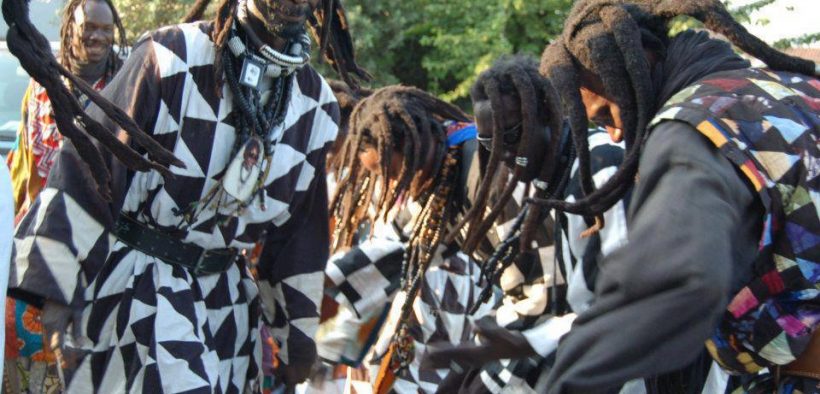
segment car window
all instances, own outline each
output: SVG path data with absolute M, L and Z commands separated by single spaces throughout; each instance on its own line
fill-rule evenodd
M 19 64 L 16 58 L 5 48 L 0 48 L 0 74 L 5 77 L 0 79 L 0 154 L 6 154 L 13 144 L 20 119 L 21 102 L 24 94 L 29 82 L 29 77 Z
M 33 23 L 45 36 L 50 41 L 59 41 L 60 19 L 60 13 L 66 0 L 30 0 L 30 17 Z M 0 41 L 5 41 L 8 27 L 3 18 L 0 18 Z

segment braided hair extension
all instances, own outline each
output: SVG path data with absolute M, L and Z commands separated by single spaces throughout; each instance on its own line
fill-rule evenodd
M 320 46 L 319 50 L 344 81 L 355 90 L 359 88 L 359 81 L 371 81 L 371 75 L 356 63 L 352 37 L 349 31 L 346 13 L 340 0 L 322 0 L 312 15 L 308 17 L 308 26 Z M 216 92 L 221 98 L 224 79 L 224 68 L 222 62 L 222 54 L 227 48 L 227 44 L 234 21 L 236 17 L 239 0 L 221 0 L 217 7 L 212 34 L 212 38 L 216 47 L 216 54 L 214 66 L 217 83 Z M 199 0 L 191 14 L 204 2 L 203 12 L 210 0 Z
M 7 42 L 10 52 L 19 59 L 21 65 L 33 79 L 45 88 L 54 109 L 54 117 L 60 132 L 74 144 L 80 156 L 90 168 L 100 195 L 108 201 L 111 197 L 109 184 L 111 177 L 101 153 L 88 136 L 92 137 L 130 169 L 138 171 L 158 170 L 165 178 L 173 176 L 167 167 L 172 164 L 184 168 L 184 164 L 139 128 L 135 122 L 123 111 L 104 98 L 82 79 L 74 75 L 52 55 L 48 40 L 42 35 L 30 21 L 28 0 L 3 0 L 2 5 L 3 16 L 8 25 Z M 84 94 L 129 135 L 133 141 L 147 151 L 148 158 L 144 157 L 128 145 L 121 142 L 114 133 L 88 115 L 71 90 L 67 87 L 61 78 L 65 78 L 78 90 Z
M 367 212 L 374 203 L 376 214 L 368 219 L 384 218 L 402 196 L 418 197 L 434 188 L 437 177 L 424 178 L 418 175 L 425 165 L 424 157 L 433 156 L 433 167 L 430 173 L 437 174 L 442 167 L 446 151 L 446 130 L 443 124 L 445 120 L 465 122 L 470 118 L 458 108 L 416 88 L 396 85 L 379 89 L 356 105 L 350 117 L 348 135 L 338 156 L 340 167 L 336 174 L 338 189 L 330 204 L 331 213 L 338 219 L 334 233 L 334 250 L 351 246 L 355 232 L 363 221 L 368 218 Z M 368 147 L 374 148 L 379 156 L 380 171 L 372 173 L 360 163 L 358 154 Z M 394 176 L 390 176 L 389 167 L 395 151 L 400 151 L 402 159 L 400 173 Z M 379 196 L 374 196 L 376 189 Z
M 426 200 L 423 208 L 413 228 L 403 261 L 401 275 L 401 289 L 405 292 L 405 296 L 391 341 L 398 346 L 397 351 L 393 354 L 394 364 L 399 368 L 406 368 L 412 361 L 414 355 L 408 331 L 408 319 L 412 311 L 412 307 L 420 289 L 426 273 L 440 245 L 449 222 L 448 218 L 456 211 L 452 196 L 457 188 L 461 150 L 457 147 L 450 147 L 444 158 L 440 170 L 434 178 L 433 190 Z
M 549 77 L 561 96 L 562 107 L 572 129 L 572 135 L 578 153 L 584 197 L 573 203 L 552 199 L 535 198 L 530 200 L 543 206 L 581 215 L 598 217 L 621 198 L 633 183 L 638 167 L 642 144 L 647 136 L 647 125 L 660 104 L 652 80 L 650 65 L 644 53 L 645 48 L 653 51 L 661 58 L 665 58 L 665 48 L 669 42 L 667 25 L 670 19 L 679 16 L 690 16 L 704 23 L 706 29 L 723 35 L 748 54 L 761 60 L 774 70 L 794 72 L 809 75 L 818 75 L 818 67 L 813 62 L 784 54 L 772 48 L 750 33 L 734 19 L 719 0 L 664 0 L 660 1 L 640 0 L 583 0 L 576 3 L 567 19 L 561 38 L 547 47 L 542 55 L 541 73 Z M 605 91 L 621 109 L 624 137 L 628 147 L 622 166 L 604 185 L 593 191 L 586 142 L 587 116 L 580 92 L 579 76 L 581 71 L 591 73 L 601 81 Z
M 71 41 L 79 27 L 75 20 L 75 13 L 78 8 L 82 8 L 90 1 L 97 1 L 105 3 L 112 12 L 113 21 L 117 31 L 116 34 L 115 43 L 118 47 L 118 52 L 111 52 L 108 57 L 107 62 L 107 75 L 115 75 L 121 65 L 120 59 L 124 59 L 127 55 L 129 45 L 127 41 L 126 32 L 116 8 L 111 0 L 70 0 L 65 6 L 62 15 L 60 34 L 61 38 L 60 46 L 59 59 L 60 64 L 69 69 L 71 64 L 71 59 L 74 55 L 71 50 Z
M 547 119 L 550 130 L 549 140 L 550 150 L 544 154 L 545 159 L 558 157 L 562 121 L 557 96 L 549 81 L 538 74 L 538 65 L 535 59 L 522 55 L 503 57 L 497 60 L 492 67 L 481 74 L 470 91 L 473 102 L 489 100 L 491 105 L 493 117 L 493 144 L 477 195 L 475 204 L 453 231 L 448 236 L 448 243 L 452 241 L 462 226 L 468 225 L 467 232 L 462 250 L 470 254 L 475 250 L 508 201 L 521 177 L 524 167 L 517 164 L 512 177 L 507 183 L 491 208 L 486 214 L 490 191 L 496 182 L 494 178 L 500 164 L 503 139 L 503 129 L 501 117 L 497 112 L 502 108 L 502 96 L 514 96 L 520 103 L 522 126 L 521 138 L 516 148 L 517 156 L 523 156 L 530 143 L 530 138 L 538 133 L 539 119 Z M 553 180 L 555 169 L 554 160 L 541 160 L 542 165 L 538 178 L 545 181 Z M 525 221 L 525 239 L 530 239 L 538 221 L 532 218 Z M 541 214 L 539 209 L 531 209 L 530 216 L 537 216 Z M 547 191 L 538 190 L 541 194 Z

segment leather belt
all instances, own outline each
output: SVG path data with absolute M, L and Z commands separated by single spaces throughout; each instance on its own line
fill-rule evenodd
M 236 248 L 216 249 L 207 250 L 194 244 L 186 243 L 167 234 L 151 228 L 129 216 L 120 214 L 114 228 L 113 234 L 121 241 L 130 247 L 153 257 L 157 258 L 166 263 L 181 266 L 187 269 L 197 276 L 220 273 L 226 271 L 235 262 L 238 252 Z
M 779 368 L 780 375 L 785 375 L 803 377 L 820 380 L 820 329 L 816 329 L 808 345 L 796 360 Z

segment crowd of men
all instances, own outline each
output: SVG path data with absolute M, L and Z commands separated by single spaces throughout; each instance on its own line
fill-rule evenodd
M 147 32 L 131 46 L 111 0 L 70 0 L 62 14 L 62 43 L 56 59 L 28 18 L 27 0 L 3 0 L 9 47 L 33 78 L 23 100 L 18 143 L 7 159 L 14 203 L 0 201 L 7 228 L 0 253 L 9 266 L 2 390 L 8 393 L 280 393 L 820 393 L 820 85 L 818 64 L 779 52 L 746 31 L 718 0 L 577 0 L 564 22 L 563 34 L 545 45 L 541 60 L 524 55 L 501 56 L 473 82 L 469 112 L 412 86 L 365 86 L 372 78 L 355 62 L 354 41 L 341 0 L 220 0 L 212 20 L 199 20 L 209 1 L 198 0 L 184 23 Z M 705 28 L 670 35 L 669 23 L 678 16 L 696 17 Z M 342 80 L 327 79 L 310 65 L 313 44 Z M 751 67 L 749 57 L 765 62 L 765 68 Z

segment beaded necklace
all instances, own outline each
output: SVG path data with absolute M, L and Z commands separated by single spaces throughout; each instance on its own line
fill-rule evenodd
M 174 213 L 181 217 L 180 228 L 186 229 L 195 223 L 202 212 L 209 208 L 224 215 L 223 223 L 233 216 L 240 215 L 256 200 L 262 210 L 266 210 L 264 190 L 264 184 L 270 172 L 273 160 L 274 147 L 281 135 L 277 137 L 272 134 L 282 125 L 286 116 L 296 72 L 309 61 L 310 44 L 308 36 L 303 35 L 288 44 L 287 49 L 291 55 L 283 54 L 263 44 L 254 52 L 245 45 L 245 40 L 259 42 L 248 28 L 241 32 L 235 23 L 231 30 L 227 46 L 229 50 L 221 51 L 226 82 L 233 96 L 234 109 L 231 115 L 237 135 L 232 151 L 231 160 L 220 178 L 201 199 L 190 204 L 186 209 Z M 272 78 L 270 97 L 265 101 L 266 94 L 260 93 L 259 86 L 264 77 Z M 240 20 L 246 12 L 243 1 L 239 9 Z
M 405 368 L 414 360 L 414 342 L 409 332 L 408 322 L 414 301 L 417 296 L 426 273 L 434 257 L 448 222 L 449 215 L 453 212 L 450 196 L 457 183 L 460 154 L 460 146 L 450 148 L 445 158 L 441 171 L 437 177 L 434 191 L 427 196 L 421 215 L 414 224 L 411 237 L 403 259 L 401 281 L 401 287 L 405 294 L 405 298 L 401 308 L 395 331 L 391 340 L 391 348 L 383 361 L 382 369 L 387 368 L 396 373 Z

